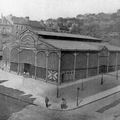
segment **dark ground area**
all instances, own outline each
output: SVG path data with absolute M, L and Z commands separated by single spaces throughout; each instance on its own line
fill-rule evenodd
M 30 95 L 24 95 L 24 92 L 14 89 L 5 87 L 1 85 L 0 86 L 0 120 L 7 120 L 10 116 L 12 113 L 17 112 L 23 109 L 24 108 L 28 105 L 32 104 L 34 100 L 34 98 L 29 98 L 32 96 Z M 0 82 L 1 83 L 7 81 L 5 80 L 1 81 Z

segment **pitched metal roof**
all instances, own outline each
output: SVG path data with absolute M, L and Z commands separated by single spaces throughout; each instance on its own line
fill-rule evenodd
M 120 48 L 116 46 L 111 45 L 108 43 L 103 43 L 89 42 L 74 41 L 62 40 L 61 42 L 61 40 L 45 39 L 44 41 L 54 46 L 59 49 L 64 50 L 79 50 L 83 51 L 88 50 L 95 51 L 99 51 L 104 47 L 105 47 L 110 51 L 120 51 Z
M 104 43 L 88 43 L 92 45 L 98 46 L 100 50 L 104 47 L 105 47 L 110 51 L 120 51 L 120 47 L 113 45 L 112 45 L 108 43 L 102 42 Z
M 97 38 L 83 35 L 76 34 L 64 33 L 55 32 L 41 31 L 37 30 L 39 31 L 35 30 L 32 30 L 35 32 L 40 35 L 52 36 L 61 37 L 71 38 L 84 39 L 92 40 L 97 41 L 102 41 L 102 39 Z
M 54 40 L 51 39 L 47 40 L 43 40 L 46 42 L 50 44 L 59 49 L 66 50 L 99 50 L 98 46 L 94 45 L 90 45 L 90 44 L 86 42 L 76 41 L 65 41 L 61 40 L 63 41 L 59 40 Z

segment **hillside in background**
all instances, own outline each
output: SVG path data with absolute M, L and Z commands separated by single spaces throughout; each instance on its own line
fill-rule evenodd
M 42 25 L 42 29 L 44 28 L 45 31 L 63 32 L 78 34 L 85 35 L 87 35 L 95 37 L 101 38 L 106 41 L 108 41 L 112 44 L 119 46 L 120 46 L 120 8 L 117 12 L 113 13 L 108 13 L 90 14 L 86 14 L 82 15 L 80 14 L 73 18 L 64 18 L 60 17 L 56 19 L 49 19 L 45 21 L 40 21 L 41 25 Z
M 10 29 L 7 28 L 7 31 L 12 30 L 12 32 L 7 32 L 10 33 L 3 36 L 0 35 L 0 39 L 2 40 L 3 44 L 4 44 L 14 41 L 12 42 L 16 41 L 16 34 L 28 27 L 44 31 L 50 31 L 67 33 L 78 34 L 90 36 L 100 38 L 104 40 L 104 41 L 108 41 L 112 44 L 115 45 L 120 46 L 120 9 L 113 13 L 106 13 L 90 14 L 86 14 L 82 15 L 80 14 L 73 18 L 64 18 L 60 17 L 56 19 L 52 19 L 52 18 L 42 21 L 44 20 L 36 21 L 31 21 L 28 16 L 24 18 L 22 17 L 18 17 L 10 15 L 8 16 L 10 17 L 2 17 L 1 24 L 3 20 L 9 27 L 8 23 L 10 23 L 11 21 L 10 28 Z M 3 32 L 6 32 L 1 25 Z

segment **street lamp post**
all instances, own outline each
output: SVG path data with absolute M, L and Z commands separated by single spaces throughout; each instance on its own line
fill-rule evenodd
M 116 72 L 116 80 L 118 80 L 118 69 Z
M 103 84 L 103 80 L 104 80 L 103 76 L 103 72 L 102 71 L 101 83 L 102 86 Z

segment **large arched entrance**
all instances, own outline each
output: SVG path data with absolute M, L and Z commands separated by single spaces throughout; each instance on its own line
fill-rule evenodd
M 37 59 L 36 63 L 37 61 L 36 72 L 36 76 L 37 78 L 41 78 L 45 80 L 46 78 L 46 53 L 43 51 L 41 51 L 37 53 Z
M 62 53 L 61 60 L 61 74 L 62 72 L 61 78 L 61 82 L 68 82 L 74 80 L 74 53 L 72 52 L 68 52 L 70 53 Z
M 13 48 L 11 51 L 10 62 L 10 70 L 16 72 L 18 72 L 18 68 L 19 54 L 19 50 L 17 48 Z
M 106 73 L 107 72 L 108 62 L 108 49 L 105 47 L 100 51 L 99 56 L 99 73 Z
M 86 52 L 79 52 L 76 57 L 76 67 L 75 76 L 76 80 L 83 79 L 81 78 L 86 78 L 87 62 L 87 57 Z
M 7 47 L 6 46 L 3 50 L 3 67 L 5 70 L 9 70 L 10 68 L 10 49 Z
M 47 80 L 55 82 L 59 81 L 58 80 L 58 71 L 59 61 L 59 57 L 57 53 L 58 52 L 51 52 L 50 54 L 49 52 L 48 59 L 48 63 L 47 67 L 48 69 L 47 76 Z
M 109 61 L 108 72 L 112 72 L 115 71 L 116 67 L 115 69 L 116 65 L 116 52 L 109 52 Z
M 27 73 L 31 76 L 34 76 L 35 74 L 35 54 L 32 50 L 24 49 L 23 50 L 19 52 L 19 61 L 20 65 L 19 63 L 19 69 L 20 73 L 24 73 L 23 72 Z
M 88 76 L 93 76 L 97 75 L 98 59 L 98 52 L 89 52 L 89 56 L 88 60 L 89 58 L 88 67 Z

